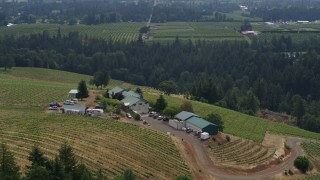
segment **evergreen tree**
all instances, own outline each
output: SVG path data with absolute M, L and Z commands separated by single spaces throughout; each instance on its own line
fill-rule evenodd
M 80 99 L 86 98 L 90 95 L 89 94 L 86 83 L 84 80 L 82 80 L 79 82 L 78 89 L 78 93 L 76 95 L 77 98 Z
M 91 172 L 87 169 L 85 165 L 82 164 L 78 166 L 73 170 L 72 179 L 75 180 L 92 180 L 92 176 Z
M 66 145 L 68 144 L 64 144 L 60 147 L 59 152 L 59 160 L 64 166 L 64 171 L 67 175 L 71 175 L 71 174 L 74 170 L 76 167 L 77 162 L 75 156 L 71 147 L 72 146 Z
M 20 170 L 15 161 L 14 158 L 13 154 L 7 149 L 6 145 L 2 144 L 1 146 L 0 144 L 0 179 L 3 180 L 16 180 L 20 178 L 20 174 L 19 170 Z
M 257 112 L 258 111 L 260 102 L 259 101 L 257 97 L 256 97 L 252 91 L 248 91 L 245 104 L 246 104 L 246 108 L 250 111 L 252 111 L 253 114 Z
M 157 100 L 154 106 L 155 111 L 160 112 L 161 112 L 167 107 L 167 103 L 163 96 L 164 95 L 160 95 L 160 96 Z
M 32 166 L 34 167 L 28 171 L 25 178 L 27 180 L 53 180 L 54 178 L 52 176 L 51 172 L 48 171 L 45 167 L 41 166 L 40 166 L 34 165 L 36 166 Z
M 46 164 L 48 160 L 45 156 L 44 158 L 44 153 L 41 151 L 39 147 L 33 147 L 32 150 L 29 155 L 28 160 L 31 161 L 32 165 L 31 163 L 31 169 L 34 166 L 46 166 Z

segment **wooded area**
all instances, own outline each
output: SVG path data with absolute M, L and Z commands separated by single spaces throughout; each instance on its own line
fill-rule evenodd
M 59 30 L 53 38 L 45 31 L 41 34 L 35 34 L 20 37 L 6 36 L 0 39 L 1 59 L 1 66 L 7 67 L 16 66 L 39 67 L 63 70 L 93 75 L 97 71 L 109 71 L 112 78 L 121 80 L 140 85 L 144 85 L 163 89 L 164 81 L 171 80 L 175 83 L 177 90 L 176 92 L 185 94 L 193 99 L 225 107 L 250 114 L 254 114 L 259 108 L 267 108 L 274 111 L 286 112 L 297 117 L 299 126 L 312 131 L 319 131 L 319 116 L 320 96 L 319 90 L 320 86 L 319 61 L 320 41 L 316 38 L 300 43 L 292 42 L 291 38 L 283 36 L 279 38 L 274 38 L 270 41 L 261 41 L 255 38 L 250 43 L 243 41 L 232 41 L 210 42 L 202 41 L 183 43 L 177 38 L 173 43 L 164 45 L 157 43 L 147 45 L 140 41 L 128 44 L 84 37 L 80 36 L 77 32 L 70 33 L 66 36 L 61 36 Z

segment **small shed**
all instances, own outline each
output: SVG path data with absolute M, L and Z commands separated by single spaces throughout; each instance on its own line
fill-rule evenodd
M 85 115 L 86 113 L 86 111 L 87 107 L 83 106 L 68 105 L 64 105 L 63 108 L 62 112 L 68 114 L 72 114 Z
M 70 98 L 76 98 L 76 93 L 77 95 L 78 91 L 77 89 L 73 89 L 69 91 L 69 94 L 68 94 Z
M 210 134 L 210 135 L 214 135 L 218 134 L 219 129 L 218 126 L 203 119 L 199 117 L 192 117 L 186 120 L 186 128 L 189 128 L 193 130 L 193 131 L 202 132 L 206 132 Z

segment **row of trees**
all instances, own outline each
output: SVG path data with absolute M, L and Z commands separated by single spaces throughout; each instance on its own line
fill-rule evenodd
M 101 170 L 99 170 L 94 174 L 83 164 L 79 164 L 76 159 L 76 157 L 71 146 L 63 143 L 58 151 L 58 155 L 52 160 L 48 159 L 39 147 L 33 147 L 28 157 L 31 165 L 26 166 L 26 172 L 24 177 L 22 177 L 20 171 L 20 167 L 16 163 L 14 159 L 13 153 L 9 151 L 6 145 L 1 144 L 0 149 L 0 180 L 17 180 L 21 179 L 28 180 L 94 180 L 105 180 L 109 177 L 104 176 Z M 136 174 L 130 169 L 126 169 L 123 173 L 119 175 L 114 178 L 116 180 L 133 180 L 137 179 Z M 176 180 L 191 180 L 192 178 L 188 176 L 181 175 L 176 177 Z

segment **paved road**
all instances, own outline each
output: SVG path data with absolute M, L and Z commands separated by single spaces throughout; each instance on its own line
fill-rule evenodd
M 290 157 L 280 164 L 264 170 L 255 173 L 251 173 L 246 175 L 235 175 L 229 174 L 221 169 L 215 167 L 212 162 L 202 145 L 202 142 L 196 137 L 191 134 L 186 133 L 183 131 L 179 131 L 169 126 L 167 122 L 160 121 L 147 116 L 143 116 L 142 119 L 147 121 L 148 125 L 144 125 L 147 127 L 156 130 L 164 132 L 170 132 L 171 135 L 182 138 L 186 141 L 191 143 L 196 157 L 193 158 L 198 162 L 196 162 L 201 170 L 215 177 L 220 179 L 235 180 L 239 180 L 262 179 L 269 179 L 274 176 L 278 174 L 282 173 L 286 170 L 292 168 L 295 158 L 303 154 L 303 150 L 298 144 L 305 141 L 311 141 L 306 139 L 294 137 L 288 137 L 287 144 L 292 148 Z M 134 121 L 133 119 L 128 122 L 141 125 L 141 122 Z

